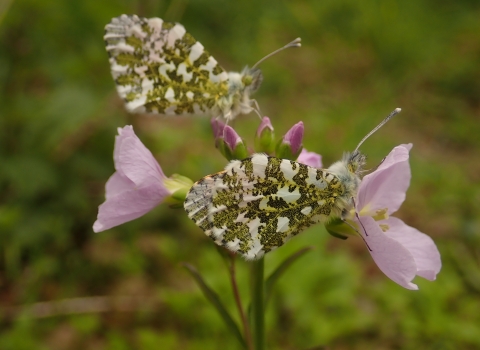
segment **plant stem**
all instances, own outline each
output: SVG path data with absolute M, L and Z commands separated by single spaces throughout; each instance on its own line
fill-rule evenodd
M 249 324 L 243 308 L 236 280 L 236 274 L 235 263 L 236 255 L 231 253 L 230 258 L 231 259 L 229 269 L 231 282 L 235 300 L 238 311 L 240 316 L 244 331 L 244 335 L 248 350 L 254 350 L 253 345 L 251 332 Z
M 254 345 L 254 350 L 264 350 L 265 346 L 264 329 L 264 257 L 256 261 L 253 261 L 252 266 L 251 304 L 252 310 L 251 316 Z

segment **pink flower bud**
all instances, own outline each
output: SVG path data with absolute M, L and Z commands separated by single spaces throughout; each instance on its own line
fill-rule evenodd
M 302 121 L 301 121 L 296 124 L 289 130 L 287 132 L 283 138 L 283 143 L 284 143 L 290 146 L 292 153 L 292 154 L 296 154 L 300 152 L 301 151 L 304 132 L 304 125 Z

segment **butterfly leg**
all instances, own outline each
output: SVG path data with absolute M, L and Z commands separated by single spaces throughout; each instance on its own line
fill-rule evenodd
M 262 117 L 260 109 L 258 102 L 254 99 L 250 100 L 251 104 L 253 104 L 253 107 L 251 107 L 256 114 L 258 115 L 261 120 L 262 120 Z

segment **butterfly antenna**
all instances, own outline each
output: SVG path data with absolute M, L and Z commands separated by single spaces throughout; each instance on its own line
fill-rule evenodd
M 357 152 L 359 148 L 364 142 L 366 140 L 380 128 L 385 124 L 393 117 L 399 113 L 401 112 L 401 108 L 397 108 L 389 114 L 385 119 L 370 132 L 360 141 L 353 153 L 355 153 Z
M 258 62 L 253 65 L 252 70 L 262 62 L 272 56 L 284 50 L 285 49 L 293 47 L 301 47 L 301 38 L 296 38 L 296 39 L 284 46 L 274 51 L 260 59 Z

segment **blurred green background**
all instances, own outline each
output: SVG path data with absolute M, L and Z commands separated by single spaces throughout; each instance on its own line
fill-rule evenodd
M 227 70 L 239 70 L 296 37 L 302 37 L 303 47 L 281 53 L 261 65 L 266 80 L 255 96 L 265 114 L 272 118 L 278 137 L 300 119 L 306 124 L 304 147 L 322 154 L 325 166 L 339 159 L 344 151 L 352 150 L 361 138 L 396 106 L 404 111 L 364 144 L 362 150 L 369 155 L 369 167 L 374 167 L 395 145 L 412 142 L 411 162 L 413 177 L 407 199 L 397 216 L 431 236 L 441 250 L 443 267 L 435 283 L 417 279 L 420 291 L 408 291 L 389 280 L 377 268 L 360 239 L 339 240 L 329 236 L 321 225 L 311 228 L 266 258 L 267 271 L 273 270 L 287 255 L 309 244 L 316 248 L 296 263 L 281 280 L 267 311 L 267 338 L 270 349 L 306 349 L 325 344 L 331 349 L 480 349 L 480 20 L 480 1 L 394 0 L 359 2 L 349 0 L 299 1 L 145 1 L 1 0 L 0 11 L 0 349 L 238 349 L 236 342 L 180 263 L 184 260 L 196 266 L 237 317 L 226 269 L 212 242 L 181 211 L 159 206 L 145 217 L 96 235 L 91 228 L 104 195 L 104 184 L 113 171 L 112 151 L 116 128 L 131 123 L 144 143 L 153 151 L 167 175 L 178 172 L 194 179 L 221 170 L 226 163 L 213 146 L 208 118 L 154 118 L 128 115 L 116 93 L 102 39 L 105 24 L 123 12 L 181 22 Z M 250 144 L 259 122 L 254 114 L 236 119 L 235 126 Z M 248 300 L 248 264 L 240 260 L 238 275 L 243 299 Z

